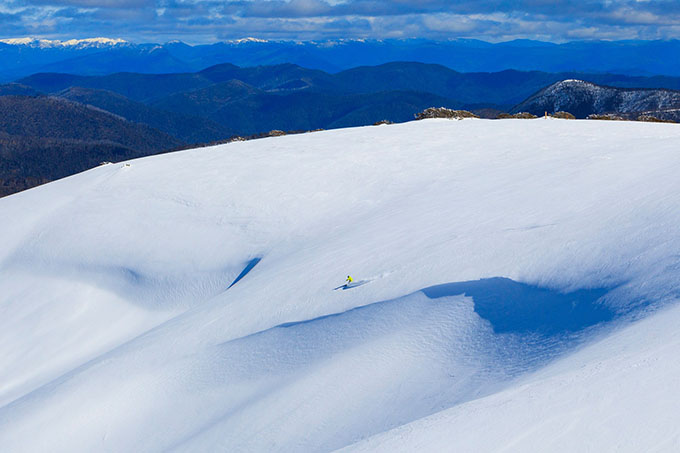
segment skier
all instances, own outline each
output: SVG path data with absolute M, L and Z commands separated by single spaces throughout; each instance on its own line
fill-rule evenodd
M 345 285 L 346 286 L 350 285 L 353 281 L 352 277 L 348 275 L 346 280 Z

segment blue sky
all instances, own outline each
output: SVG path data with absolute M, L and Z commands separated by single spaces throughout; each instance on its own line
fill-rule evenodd
M 217 1 L 213 0 L 0 0 L 0 38 L 32 36 L 58 39 L 102 36 L 128 39 L 137 42 L 163 42 L 174 39 L 197 44 L 252 36 L 268 39 L 307 40 L 343 38 L 429 38 L 434 39 L 475 38 L 493 42 L 521 38 L 558 42 L 588 39 L 680 39 L 680 0 L 583 0 L 579 1 L 523 0 L 512 1 L 488 0 L 447 1 L 443 0 L 266 0 Z

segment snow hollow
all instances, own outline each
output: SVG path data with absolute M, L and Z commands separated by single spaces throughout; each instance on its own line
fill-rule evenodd
M 677 391 L 680 307 L 680 127 L 672 124 L 540 119 L 532 120 L 433 120 L 277 137 L 180 152 L 107 165 L 0 200 L 0 451 L 133 451 L 423 451 L 677 451 L 680 447 L 680 395 Z M 363 284 L 337 291 L 349 274 Z

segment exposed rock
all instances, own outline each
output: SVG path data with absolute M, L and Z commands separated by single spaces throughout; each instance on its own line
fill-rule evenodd
M 554 118 L 567 119 L 576 119 L 576 117 L 572 114 L 568 112 L 564 111 L 557 111 L 559 112 L 552 113 L 550 116 Z
M 447 118 L 452 119 L 475 118 L 480 118 L 471 112 L 464 110 L 454 110 L 443 107 L 436 108 L 434 107 L 430 107 L 415 115 L 415 119 L 419 120 L 433 118 Z
M 607 120 L 620 121 L 624 121 L 627 119 L 619 115 L 612 113 L 607 113 L 605 114 L 592 114 L 587 116 L 587 119 L 596 120 Z
M 671 120 L 661 119 L 657 117 L 650 115 L 643 115 L 645 114 L 638 116 L 636 120 L 639 121 L 648 122 L 669 123 L 675 123 L 675 122 Z
M 472 109 L 471 112 L 481 118 L 488 119 L 495 119 L 501 114 L 505 113 L 504 111 L 497 108 L 491 107 L 485 107 L 481 108 Z
M 497 116 L 497 119 L 533 119 L 537 118 L 537 116 L 527 112 L 519 112 L 514 114 L 502 113 Z

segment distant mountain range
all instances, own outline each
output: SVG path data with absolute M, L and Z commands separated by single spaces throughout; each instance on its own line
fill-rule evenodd
M 401 122 L 413 119 L 414 114 L 428 107 L 442 107 L 471 110 L 484 117 L 494 118 L 501 112 L 527 111 L 539 115 L 546 111 L 566 110 L 581 118 L 593 113 L 647 113 L 660 118 L 677 119 L 680 102 L 680 77 L 649 77 L 603 74 L 528 72 L 509 70 L 493 73 L 461 73 L 440 65 L 409 62 L 395 62 L 376 66 L 359 67 L 333 74 L 288 63 L 273 66 L 241 67 L 229 63 L 215 65 L 201 71 L 165 74 L 117 73 L 98 76 L 57 73 L 37 73 L 0 87 L 0 195 L 9 193 L 86 169 L 102 161 L 126 159 L 197 144 L 222 141 L 234 136 L 258 135 L 273 130 L 298 131 L 367 125 L 383 120 Z M 126 44 L 89 42 L 83 47 Z
M 211 142 L 236 134 L 236 130 L 230 127 L 219 124 L 209 119 L 184 113 L 178 108 L 176 112 L 159 109 L 131 99 L 114 92 L 106 90 L 86 88 L 74 86 L 65 89 L 55 94 L 56 97 L 86 105 L 93 106 L 116 115 L 132 122 L 145 124 L 173 136 L 184 144 Z
M 177 41 L 161 44 L 152 43 L 138 44 L 116 39 L 100 38 L 60 41 L 24 38 L 0 40 L 0 81 L 9 81 L 38 72 L 65 72 L 83 75 L 101 75 L 124 71 L 128 72 L 161 73 L 194 72 L 218 63 L 230 63 L 240 66 L 256 66 L 289 63 L 333 73 L 359 66 L 373 66 L 395 61 L 409 61 L 438 64 L 463 72 L 498 72 L 509 68 L 523 71 L 613 73 L 629 75 L 667 75 L 680 76 L 680 60 L 674 57 L 680 53 L 680 41 L 581 41 L 558 44 L 537 41 L 519 40 L 495 44 L 476 40 L 433 41 L 420 39 L 394 40 L 348 40 L 299 42 L 258 40 L 253 38 L 193 46 Z
M 147 155 L 181 146 L 182 142 L 164 133 L 145 125 L 131 122 L 105 111 L 63 99 L 43 96 L 24 96 L 6 95 L 0 97 L 0 196 L 5 195 L 88 169 L 104 161 L 119 161 Z
M 680 89 L 680 77 L 655 76 L 647 77 L 606 74 L 528 72 L 509 70 L 493 73 L 461 73 L 440 65 L 406 62 L 394 62 L 376 66 L 364 66 L 333 74 L 292 64 L 252 67 L 240 67 L 230 64 L 221 64 L 193 73 L 156 74 L 118 73 L 101 76 L 88 76 L 58 73 L 39 73 L 17 80 L 18 83 L 43 93 L 57 95 L 62 91 L 74 87 L 109 91 L 151 107 L 182 114 L 201 116 L 212 119 L 236 133 L 262 132 L 274 128 L 282 129 L 279 124 L 258 122 L 248 125 L 245 129 L 225 123 L 215 112 L 230 108 L 230 103 L 250 98 L 257 104 L 275 105 L 295 102 L 300 96 L 312 103 L 324 101 L 334 105 L 333 97 L 342 98 L 344 104 L 349 96 L 393 92 L 426 93 L 437 96 L 441 105 L 459 108 L 493 107 L 507 110 L 548 85 L 567 79 L 580 79 L 599 84 L 627 88 L 653 88 Z M 411 118 L 415 111 L 392 110 L 386 110 L 386 118 L 395 121 L 405 117 Z M 108 109 L 94 98 L 92 102 L 82 97 L 78 101 Z M 313 128 L 328 128 L 331 122 L 319 120 Z M 364 103 L 361 97 L 356 97 L 355 108 L 362 108 Z M 332 122 L 339 118 L 340 113 L 331 113 Z

